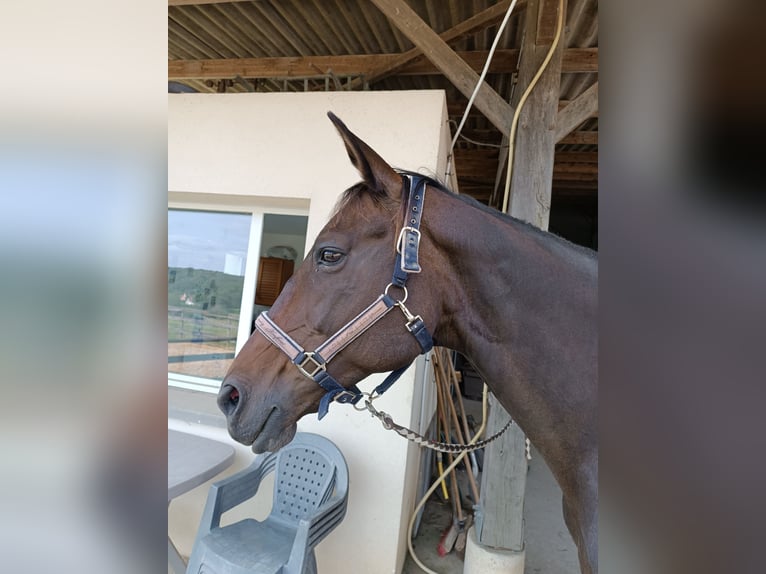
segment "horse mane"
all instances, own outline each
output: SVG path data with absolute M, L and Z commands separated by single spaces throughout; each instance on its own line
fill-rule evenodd
M 545 231 L 529 223 L 481 203 L 474 198 L 469 196 L 456 193 L 450 189 L 442 182 L 432 177 L 406 170 L 402 170 L 396 169 L 398 173 L 426 178 L 429 188 L 434 188 L 455 198 L 471 207 L 475 208 L 500 220 L 507 224 L 522 228 L 528 232 L 542 238 L 560 243 L 568 246 L 576 250 L 593 258 L 597 257 L 592 249 L 574 243 L 549 231 Z M 403 201 L 403 205 L 407 202 Z
M 408 170 L 396 169 L 399 174 L 425 178 L 430 189 L 434 189 L 451 196 L 468 205 L 500 220 L 509 225 L 520 227 L 529 233 L 536 235 L 541 238 L 554 241 L 574 249 L 595 259 L 596 255 L 592 249 L 573 243 L 551 232 L 545 231 L 527 222 L 497 210 L 481 203 L 472 197 L 456 193 L 436 178 Z M 345 191 L 338 202 L 333 213 L 333 217 L 345 208 L 354 208 L 359 216 L 364 216 L 359 199 L 363 193 L 367 195 L 377 204 L 382 205 L 390 201 L 385 191 L 374 189 L 362 181 L 352 186 Z M 406 209 L 407 197 L 403 197 L 401 203 L 401 212 Z M 399 218 L 399 210 L 395 210 L 396 217 Z

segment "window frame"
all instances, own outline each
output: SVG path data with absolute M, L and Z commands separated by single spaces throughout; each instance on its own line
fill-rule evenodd
M 250 214 L 251 219 L 245 268 L 235 351 L 236 356 L 249 338 L 254 306 L 264 222 L 264 216 L 268 214 L 301 216 L 309 218 L 308 201 L 302 202 L 306 206 L 294 205 L 295 201 L 252 203 L 243 204 L 218 200 L 204 201 L 195 198 L 196 201 L 168 200 L 167 210 L 205 211 L 210 212 Z M 168 370 L 168 386 L 178 388 L 214 394 L 219 392 L 221 384 L 220 380 L 172 372 Z

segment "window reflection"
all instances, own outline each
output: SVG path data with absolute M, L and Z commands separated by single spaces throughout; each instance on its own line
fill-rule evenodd
M 251 220 L 250 214 L 179 210 L 168 210 L 168 372 L 221 380 L 234 357 L 240 312 Z

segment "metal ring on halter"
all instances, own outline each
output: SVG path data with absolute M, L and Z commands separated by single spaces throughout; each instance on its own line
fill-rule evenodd
M 353 408 L 358 411 L 363 411 L 368 410 L 366 405 L 362 403 L 361 405 L 362 401 L 358 401 L 360 402 L 356 404 L 352 404 Z M 372 394 L 368 392 L 363 392 L 362 395 L 364 397 L 367 397 L 363 399 L 365 403 L 372 400 Z
M 388 292 L 389 288 L 393 286 L 398 287 L 404 291 L 404 298 L 397 302 L 399 303 L 405 303 L 408 297 L 408 292 L 406 287 L 404 286 L 397 286 L 392 283 L 389 283 L 384 290 L 384 295 L 388 295 Z

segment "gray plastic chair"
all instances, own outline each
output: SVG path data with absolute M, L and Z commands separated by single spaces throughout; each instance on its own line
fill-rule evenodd
M 310 433 L 297 433 L 293 441 L 276 453 L 266 453 L 260 456 L 246 469 L 212 485 L 188 565 L 185 574 L 316 574 L 316 563 L 314 549 L 344 518 L 347 506 L 348 470 L 344 457 L 336 445 L 324 437 Z M 221 515 L 255 495 L 264 476 L 276 469 L 272 511 L 263 522 L 248 519 L 220 528 Z

